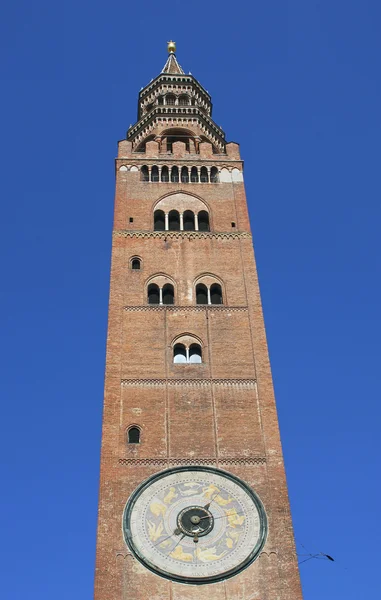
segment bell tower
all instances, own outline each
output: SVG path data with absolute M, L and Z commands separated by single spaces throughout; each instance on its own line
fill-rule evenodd
M 170 41 L 164 69 L 139 93 L 137 121 L 118 146 L 103 422 L 95 587 L 95 600 L 302 600 L 271 374 L 244 186 L 243 167 L 238 144 L 226 141 L 224 131 L 213 122 L 211 96 L 193 76 L 185 74 L 176 57 L 175 43 Z

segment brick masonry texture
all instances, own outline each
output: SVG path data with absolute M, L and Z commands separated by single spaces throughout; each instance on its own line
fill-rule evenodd
M 243 181 L 220 183 L 155 183 L 140 181 L 141 165 L 203 165 L 242 169 L 238 146 L 228 143 L 226 155 L 214 155 L 206 145 L 201 154 L 190 156 L 176 146 L 176 155 L 161 156 L 154 145 L 147 144 L 146 153 L 133 153 L 129 142 L 122 140 L 116 162 L 116 191 L 109 308 L 95 587 L 95 600 L 302 600 L 301 592 L 264 324 Z M 260 495 L 269 519 L 269 535 L 261 555 L 250 567 L 231 579 L 216 584 L 193 586 L 170 582 L 150 572 L 130 555 L 122 536 L 122 514 L 129 496 L 142 481 L 157 472 L 177 464 L 193 464 L 211 464 L 230 472 L 246 481 Z M 195 235 L 162 232 L 155 236 L 138 234 L 153 232 L 153 211 L 160 200 L 174 193 L 193 195 L 204 203 L 210 215 L 211 232 Z M 204 274 L 215 276 L 222 284 L 224 307 L 196 307 L 195 281 Z M 147 282 L 157 274 L 168 276 L 175 284 L 175 305 L 167 307 L 147 306 Z M 203 364 L 173 364 L 173 342 L 181 334 L 190 334 L 198 339 L 202 347 Z M 141 444 L 126 444 L 126 430 L 131 424 L 141 427 Z M 135 255 L 142 259 L 142 270 L 131 270 L 129 261 Z M 235 235 L 214 236 L 215 232 Z

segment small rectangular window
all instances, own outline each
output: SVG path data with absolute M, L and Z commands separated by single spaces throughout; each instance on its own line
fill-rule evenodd
M 130 223 L 133 223 L 133 217 L 130 217 L 129 220 Z
M 232 229 L 233 228 L 235 228 L 236 227 L 236 223 L 235 222 L 231 222 Z

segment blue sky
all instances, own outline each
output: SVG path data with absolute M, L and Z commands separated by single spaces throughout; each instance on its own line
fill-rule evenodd
M 229 140 L 240 142 L 269 342 L 296 537 L 300 553 L 324 551 L 338 560 L 334 563 L 312 560 L 300 566 L 305 600 L 375 598 L 379 595 L 380 493 L 379 469 L 380 373 L 380 104 L 381 4 L 375 0 L 286 0 L 182 3 L 74 2 L 57 3 L 20 1 L 3 3 L 0 28 L 2 93 L 1 160 L 2 233 L 0 237 L 3 283 L 0 294 L 2 326 L 0 397 L 2 402 L 0 446 L 2 491 L 1 596 L 6 600 L 92 599 L 106 328 L 116 145 L 136 117 L 137 91 L 159 73 L 166 59 L 166 40 L 177 40 L 179 64 L 196 76 L 213 97 L 215 122 L 223 126 Z

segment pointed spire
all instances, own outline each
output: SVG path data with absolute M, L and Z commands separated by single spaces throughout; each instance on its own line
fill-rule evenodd
M 175 53 L 176 51 L 176 42 L 170 41 L 167 45 L 169 56 L 163 69 L 161 73 L 180 74 L 185 74 L 182 68 L 177 61 Z

